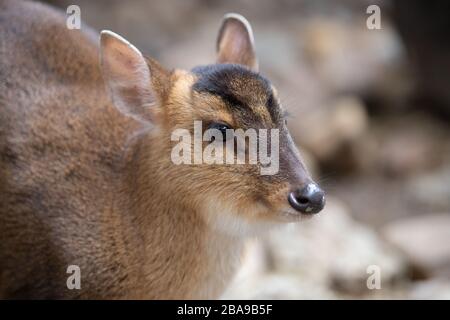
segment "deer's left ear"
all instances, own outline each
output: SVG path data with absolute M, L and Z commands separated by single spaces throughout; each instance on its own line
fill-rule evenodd
M 255 71 L 258 71 L 258 64 L 255 52 L 253 32 L 249 23 L 242 15 L 230 13 L 225 16 L 220 29 L 217 41 L 217 63 L 234 63 L 243 65 Z

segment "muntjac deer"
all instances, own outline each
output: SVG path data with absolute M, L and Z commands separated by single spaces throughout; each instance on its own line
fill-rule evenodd
M 54 298 L 187 299 L 220 297 L 238 267 L 243 242 L 247 236 L 258 234 L 279 223 L 297 221 L 321 210 L 324 205 L 324 193 L 311 179 L 289 134 L 277 94 L 272 85 L 259 73 L 251 27 L 243 17 L 235 14 L 226 15 L 218 35 L 216 64 L 198 67 L 190 71 L 166 69 L 153 59 L 144 57 L 137 48 L 111 31 L 103 31 L 100 36 L 85 26 L 80 30 L 66 29 L 65 15 L 54 9 L 35 2 L 0 0 L 0 298 Z M 176 164 L 170 159 L 175 142 L 170 138 L 176 128 L 193 132 L 194 121 L 202 121 L 203 129 L 214 128 L 218 130 L 260 128 L 279 131 L 279 171 L 270 175 L 260 175 L 259 164 Z M 68 288 L 68 266 L 79 267 L 80 287 Z

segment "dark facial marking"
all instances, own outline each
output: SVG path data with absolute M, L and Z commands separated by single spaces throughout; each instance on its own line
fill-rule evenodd
M 267 110 L 271 118 L 272 122 L 277 123 L 280 117 L 280 111 L 278 105 L 273 96 L 272 90 L 269 81 L 260 75 L 242 66 L 235 64 L 217 64 L 194 68 L 192 72 L 198 76 L 198 80 L 193 86 L 193 90 L 200 93 L 204 92 L 218 96 L 225 102 L 232 112 L 238 112 L 242 118 L 246 119 L 250 122 L 261 122 L 261 116 L 254 108 L 258 106 L 264 106 Z

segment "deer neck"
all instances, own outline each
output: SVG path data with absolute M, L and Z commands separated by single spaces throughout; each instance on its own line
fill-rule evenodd
M 146 298 L 217 298 L 230 280 L 238 265 L 243 240 L 212 229 L 208 226 L 195 206 L 187 201 L 178 201 L 178 197 L 172 193 L 177 187 L 168 185 L 169 178 L 166 173 L 166 166 L 172 165 L 158 159 L 154 159 L 155 155 L 160 153 L 156 142 L 150 137 L 144 134 L 137 138 L 130 149 L 124 171 L 126 176 L 124 188 L 127 192 L 127 209 L 125 214 L 131 214 L 136 230 L 139 235 L 140 247 L 142 251 L 141 270 L 146 285 L 145 292 L 151 292 L 151 296 L 146 295 Z

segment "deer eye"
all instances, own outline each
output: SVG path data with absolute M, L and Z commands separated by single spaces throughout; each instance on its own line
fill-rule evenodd
M 228 125 L 223 123 L 215 122 L 213 123 L 211 123 L 208 127 L 208 129 L 215 129 L 220 131 L 222 135 L 222 141 L 228 140 L 226 139 L 231 137 L 227 137 L 226 130 L 229 129 L 233 129 Z M 212 137 L 211 141 L 215 141 L 215 137 Z

